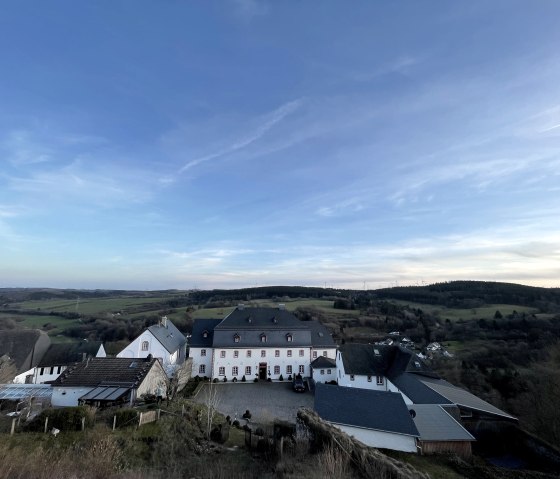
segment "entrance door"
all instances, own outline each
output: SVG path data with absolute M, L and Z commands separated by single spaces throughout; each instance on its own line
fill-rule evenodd
M 267 363 L 259 363 L 259 379 L 262 380 L 266 380 L 267 378 Z

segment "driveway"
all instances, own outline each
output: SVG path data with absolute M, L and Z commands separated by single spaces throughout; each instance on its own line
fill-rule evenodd
M 233 419 L 242 419 L 242 416 L 247 409 L 251 412 L 252 416 L 251 420 L 258 422 L 269 422 L 276 418 L 295 423 L 298 409 L 302 407 L 313 409 L 314 397 L 309 391 L 302 393 L 293 392 L 291 382 L 277 383 L 262 382 L 254 383 L 238 383 L 215 383 L 211 386 L 216 389 L 219 399 L 217 409 L 225 415 L 229 415 Z M 202 404 L 206 403 L 210 384 L 205 384 L 193 400 Z

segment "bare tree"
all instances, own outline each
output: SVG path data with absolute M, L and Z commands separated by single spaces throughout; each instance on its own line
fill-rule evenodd
M 207 437 L 209 440 L 213 422 L 217 409 L 220 403 L 221 399 L 218 393 L 217 387 L 210 378 L 209 385 L 207 389 L 207 394 L 205 399 L 205 403 L 207 410 L 207 426 L 206 431 Z
M 14 361 L 10 359 L 7 355 L 2 355 L 4 356 L 0 356 L 0 384 L 10 383 L 14 379 L 17 374 L 17 369 L 15 366 Z

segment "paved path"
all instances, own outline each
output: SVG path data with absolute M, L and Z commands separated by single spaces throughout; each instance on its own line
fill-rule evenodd
M 300 394 L 293 391 L 291 382 L 277 383 L 262 382 L 254 383 L 239 383 L 217 383 L 213 384 L 220 398 L 217 409 L 225 415 L 229 415 L 233 419 L 241 419 L 244 412 L 249 409 L 252 415 L 252 421 L 261 422 L 269 422 L 275 418 L 295 422 L 298 408 L 302 407 L 313 408 L 314 396 L 308 391 Z M 197 403 L 205 403 L 210 385 L 205 384 L 194 399 Z

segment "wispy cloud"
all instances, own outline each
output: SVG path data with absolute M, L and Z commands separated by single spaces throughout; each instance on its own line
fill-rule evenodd
M 286 117 L 297 110 L 302 103 L 302 100 L 294 100 L 283 105 L 266 115 L 261 120 L 261 124 L 252 132 L 248 135 L 239 139 L 233 143 L 226 147 L 213 153 L 196 158 L 187 162 L 178 172 L 183 173 L 193 167 L 205 162 L 213 160 L 232 154 L 249 146 L 260 139 L 272 128 Z

